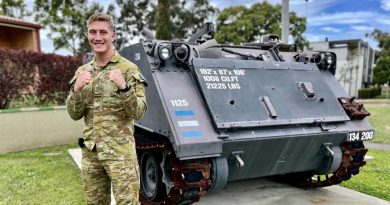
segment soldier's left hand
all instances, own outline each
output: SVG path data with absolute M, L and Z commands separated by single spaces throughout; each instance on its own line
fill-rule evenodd
M 118 69 L 113 69 L 115 70 L 111 70 L 109 74 L 109 79 L 116 84 L 116 86 L 120 89 L 125 89 L 126 87 L 126 83 L 124 78 L 120 70 Z

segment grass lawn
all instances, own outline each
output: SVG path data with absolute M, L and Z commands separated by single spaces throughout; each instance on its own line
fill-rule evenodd
M 375 157 L 373 160 L 368 160 L 367 165 L 362 168 L 360 174 L 352 177 L 351 180 L 342 183 L 342 186 L 364 193 L 389 201 L 390 201 L 390 151 L 381 151 L 377 150 L 369 149 L 368 155 Z M 390 107 L 386 106 L 380 106 L 376 107 L 372 106 L 365 107 L 372 114 L 367 118 L 374 128 L 375 131 L 374 138 L 371 142 L 378 143 L 383 143 L 390 144 Z
M 371 142 L 377 143 L 381 143 L 390 144 L 390 106 L 386 106 L 382 107 L 378 106 L 379 107 L 373 107 L 369 106 L 371 107 L 364 107 L 372 114 L 366 118 L 369 120 L 369 121 L 373 126 L 375 130 L 374 138 Z
M 27 151 L 0 155 L 0 205 L 17 204 L 21 204 L 60 205 L 60 204 L 73 205 L 85 204 L 82 187 L 81 179 L 78 168 L 66 150 L 70 148 L 75 147 L 75 145 L 60 146 L 43 148 Z
M 368 155 L 375 157 L 371 160 L 368 160 L 366 166 L 362 167 L 359 174 L 353 177 L 348 181 L 342 183 L 341 185 L 348 188 L 370 195 L 389 201 L 390 201 L 390 151 L 384 151 L 374 150 L 370 149 Z

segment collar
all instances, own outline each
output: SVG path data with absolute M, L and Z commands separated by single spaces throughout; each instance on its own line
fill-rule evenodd
M 119 53 L 118 53 L 115 49 L 114 54 L 109 61 L 104 67 L 108 65 L 110 63 L 115 63 L 119 61 L 121 57 Z M 94 67 L 100 67 L 97 64 L 96 59 L 96 55 L 93 60 L 92 60 L 90 64 Z

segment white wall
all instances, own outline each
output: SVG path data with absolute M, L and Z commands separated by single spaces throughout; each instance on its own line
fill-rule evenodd
M 63 109 L 62 110 L 40 111 L 21 112 L 9 113 L 0 113 L 0 153 L 5 153 L 25 150 L 40 147 L 73 143 L 76 143 L 78 138 L 82 136 L 82 131 L 84 123 L 83 120 L 73 121 L 68 115 L 67 110 Z

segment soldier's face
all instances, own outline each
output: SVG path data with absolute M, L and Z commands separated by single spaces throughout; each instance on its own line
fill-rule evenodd
M 89 44 L 93 51 L 97 54 L 102 54 L 106 53 L 112 49 L 113 49 L 113 42 L 115 38 L 115 34 L 111 29 L 110 31 L 109 25 L 107 22 L 101 21 L 94 21 L 89 24 L 88 29 L 88 38 Z

